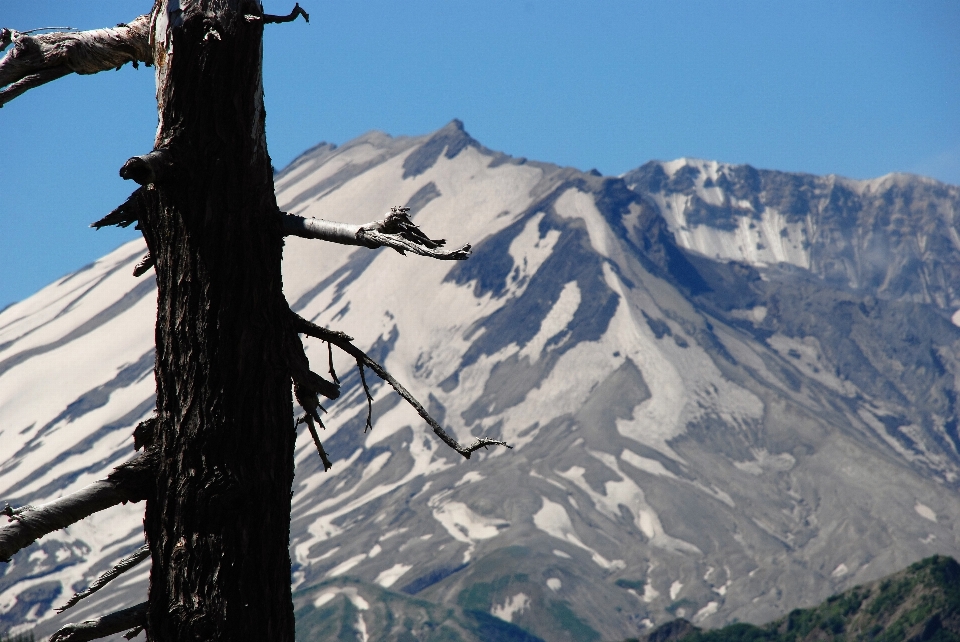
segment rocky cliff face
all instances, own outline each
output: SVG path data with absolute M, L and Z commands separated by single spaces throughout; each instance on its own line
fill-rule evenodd
M 351 333 L 462 440 L 472 435 L 498 436 L 516 446 L 460 459 L 387 386 L 374 387 L 374 430 L 363 433 L 367 404 L 347 360 L 337 359 L 345 394 L 331 407 L 324 442 L 335 468 L 324 474 L 308 435 L 299 441 L 291 545 L 302 639 L 432 639 L 624 639 L 679 616 L 710 627 L 737 619 L 759 623 L 935 553 L 957 554 L 960 510 L 956 394 L 960 359 L 960 329 L 952 324 L 956 188 L 918 178 L 896 177 L 863 183 L 682 161 L 649 164 L 618 179 L 513 158 L 485 149 L 454 122 L 429 137 L 397 138 L 374 132 L 342 146 L 315 146 L 277 176 L 278 203 L 291 213 L 354 222 L 370 221 L 397 204 L 409 206 L 418 225 L 455 243 L 475 242 L 475 257 L 457 265 L 290 238 L 284 260 L 286 296 L 302 317 Z M 144 248 L 134 242 L 0 313 L 0 497 L 15 504 L 42 502 L 93 481 L 132 453 L 131 427 L 152 411 L 154 284 L 129 276 Z M 105 512 L 22 551 L 0 574 L 0 628 L 35 627 L 40 632 L 144 599 L 146 566 L 61 616 L 51 610 L 142 542 L 140 505 Z M 891 248 L 896 260 L 883 266 L 866 256 L 875 247 Z M 307 349 L 312 360 L 327 360 L 319 343 Z M 511 627 L 490 628 L 490 616 Z
M 669 162 L 650 162 L 624 175 L 624 180 L 653 204 L 683 247 L 714 259 L 741 261 L 760 266 L 788 263 L 808 270 L 830 284 L 867 292 L 882 298 L 931 304 L 952 312 L 960 306 L 960 240 L 956 218 L 960 209 L 960 188 L 917 176 L 894 174 L 866 181 L 761 170 L 745 165 L 731 165 L 710 161 L 682 159 Z

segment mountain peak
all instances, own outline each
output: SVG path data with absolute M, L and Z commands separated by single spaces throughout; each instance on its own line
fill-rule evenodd
M 404 170 L 403 179 L 415 178 L 430 169 L 443 153 L 450 160 L 467 147 L 481 148 L 480 144 L 465 131 L 463 122 L 458 119 L 454 119 L 442 128 L 438 130 L 425 142 L 405 159 L 403 166 Z

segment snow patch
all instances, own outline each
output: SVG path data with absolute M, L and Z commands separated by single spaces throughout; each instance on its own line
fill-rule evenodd
M 559 333 L 570 324 L 581 302 L 581 293 L 575 280 L 565 284 L 556 302 L 543 320 L 537 333 L 518 353 L 518 357 L 528 357 L 533 364 L 537 362 L 548 340 Z
M 500 530 L 509 526 L 509 523 L 501 519 L 484 517 L 474 512 L 465 504 L 461 502 L 445 502 L 446 492 L 432 496 L 427 504 L 432 508 L 433 516 L 447 531 L 455 540 L 465 543 L 468 547 L 464 554 L 463 563 L 467 563 L 471 558 L 477 542 L 495 537 L 500 534 Z
M 596 492 L 585 479 L 585 469 L 576 465 L 564 472 L 556 472 L 561 476 L 571 481 L 590 497 L 597 510 L 616 523 L 621 518 L 621 507 L 625 507 L 634 518 L 634 523 L 638 530 L 649 540 L 652 545 L 674 551 L 701 554 L 700 550 L 692 544 L 666 534 L 658 515 L 646 501 L 643 491 L 633 480 L 623 474 L 615 457 L 607 453 L 587 449 L 587 452 L 605 465 L 608 469 L 619 477 L 619 481 L 609 481 L 604 484 L 604 494 Z
M 336 577 L 345 574 L 356 566 L 362 561 L 367 558 L 367 554 L 363 553 L 354 556 L 341 563 L 326 573 L 326 577 Z
M 480 472 L 476 471 L 469 471 L 458 481 L 456 482 L 455 487 L 459 487 L 466 484 L 479 481 L 485 478 Z
M 937 514 L 927 505 L 923 504 L 918 501 L 914 507 L 915 512 L 922 517 L 926 519 L 935 523 L 937 522 Z
M 508 598 L 502 605 L 494 605 L 490 612 L 493 615 L 507 622 L 512 622 L 514 615 L 521 614 L 530 606 L 530 600 L 528 596 L 522 592 Z
M 381 572 L 375 580 L 375 583 L 385 588 L 391 587 L 401 577 L 413 567 L 406 564 L 398 563 L 393 566 Z
M 542 496 L 542 508 L 532 517 L 536 527 L 551 536 L 568 542 L 590 553 L 594 563 L 606 570 L 625 568 L 625 563 L 621 560 L 608 560 L 593 549 L 583 543 L 576 534 L 567 512 L 561 504 L 555 503 Z M 554 550 L 554 554 L 558 554 L 558 551 Z
M 546 582 L 547 587 L 554 592 L 559 591 L 562 587 L 562 581 L 558 578 L 553 577 L 547 579 Z
M 600 255 L 608 258 L 612 255 L 609 248 L 610 242 L 610 235 L 609 226 L 597 208 L 593 195 L 574 189 L 568 189 L 555 202 L 554 209 L 558 215 L 564 218 L 579 218 L 585 222 L 592 248 Z
M 642 598 L 645 603 L 650 603 L 658 597 L 659 597 L 660 593 L 653 587 L 652 582 L 649 581 L 644 584 L 644 592 Z
M 684 585 L 678 579 L 671 584 L 669 591 L 670 599 L 675 601 Z
M 719 603 L 715 601 L 710 601 L 707 605 L 697 611 L 693 617 L 693 623 L 698 624 L 718 611 L 719 607 Z
M 555 246 L 561 235 L 558 230 L 549 230 L 541 237 L 539 227 L 544 216 L 544 212 L 539 212 L 527 221 L 522 231 L 512 241 L 508 251 L 513 260 L 514 268 L 508 279 L 508 286 L 514 296 L 519 296 L 524 290 L 530 279 L 552 253 Z
M 625 448 L 621 453 L 620 458 L 634 467 L 642 471 L 652 475 L 661 476 L 673 479 L 678 479 L 675 475 L 663 466 L 659 461 L 641 456 Z

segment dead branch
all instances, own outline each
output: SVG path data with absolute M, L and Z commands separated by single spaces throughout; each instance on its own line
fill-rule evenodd
M 324 240 L 341 244 L 362 246 L 371 248 L 390 247 L 403 254 L 407 251 L 416 254 L 442 260 L 463 260 L 469 257 L 471 246 L 467 244 L 454 250 L 439 249 L 447 242 L 443 239 L 430 239 L 408 218 L 409 208 L 393 207 L 390 212 L 384 219 L 361 225 L 342 223 L 313 218 L 306 218 L 289 214 L 282 214 L 284 235 Z
M 99 220 L 89 226 L 98 229 L 107 226 L 113 226 L 126 227 L 133 223 L 138 222 L 148 208 L 155 206 L 157 199 L 157 192 L 141 186 L 129 196 L 126 201 Z
M 132 180 L 143 186 L 153 185 L 173 175 L 173 160 L 172 155 L 167 149 L 159 148 L 146 154 L 129 158 L 119 170 L 119 175 L 125 180 Z
M 329 373 L 335 383 L 339 385 L 340 381 L 335 371 L 333 357 L 332 344 L 328 342 L 327 344 L 328 350 L 328 357 Z M 348 341 L 353 339 L 347 338 Z
M 83 592 L 75 593 L 64 606 L 57 609 L 58 614 L 63 612 L 76 604 L 81 600 L 91 595 L 99 590 L 111 581 L 132 568 L 133 568 L 150 556 L 149 546 L 145 545 L 132 554 L 120 560 L 114 567 L 102 574 Z
M 0 107 L 29 90 L 51 81 L 55 80 L 70 74 L 70 70 L 60 67 L 55 68 L 46 69 L 24 77 L 5 88 L 0 91 Z
M 15 510 L 8 506 L 2 513 L 7 515 L 10 523 L 0 530 L 0 561 L 9 562 L 12 555 L 45 535 L 68 526 L 94 513 L 121 503 L 136 502 L 147 498 L 154 485 L 157 464 L 155 451 L 150 450 L 115 468 L 106 479 L 97 481 L 73 493 L 39 506 L 25 506 Z
M 372 430 L 372 406 L 373 398 L 365 377 L 364 366 L 364 362 L 359 358 L 357 358 L 357 365 L 362 385 L 366 398 L 368 410 L 364 431 L 365 434 L 368 430 Z
M 148 252 L 135 266 L 133 272 L 133 277 L 140 277 L 152 268 L 155 264 L 155 260 L 151 253 Z
M 95 619 L 73 624 L 68 624 L 60 629 L 49 638 L 49 642 L 87 642 L 119 633 L 132 628 L 138 632 L 143 628 L 146 623 L 148 608 L 148 603 L 144 602 L 133 606 Z
M 332 469 L 332 465 L 324 449 L 320 440 L 314 424 L 314 418 L 309 414 L 305 414 L 304 416 L 297 420 L 297 424 L 302 423 L 306 423 L 318 451 L 318 453 L 324 466 L 324 472 Z M 317 418 L 321 428 L 325 429 L 325 427 L 318 417 Z
M 294 396 L 307 415 L 300 421 L 305 421 L 312 427 L 314 421 L 322 424 L 319 412 L 325 410 L 320 403 L 319 395 L 332 399 L 338 398 L 340 394 L 339 382 L 330 382 L 311 370 L 302 342 L 297 336 L 293 336 L 286 344 L 286 360 L 294 387 Z M 315 438 L 318 444 L 318 450 L 323 450 L 319 445 L 319 440 Z
M 9 29 L 0 30 L 0 51 L 10 44 L 14 46 L 0 61 L 0 107 L 29 89 L 72 73 L 91 74 L 120 67 L 129 62 L 137 66 L 140 61 L 148 65 L 153 64 L 153 55 L 150 43 L 150 15 L 143 15 L 128 24 L 108 28 L 77 32 L 57 32 L 34 35 Z
M 309 24 L 309 16 L 306 11 L 302 9 L 297 2 L 291 13 L 286 16 L 279 16 L 267 14 L 264 14 L 262 19 L 264 24 L 272 24 L 292 22 L 299 16 L 303 16 L 304 20 Z
M 390 384 L 401 397 L 406 400 L 431 427 L 436 435 L 446 444 L 468 460 L 474 451 L 494 445 L 513 447 L 502 441 L 483 438 L 479 438 L 469 446 L 463 446 L 440 426 L 438 422 L 432 418 L 424 407 L 397 381 L 379 364 L 371 359 L 362 351 L 351 343 L 349 338 L 343 340 L 343 333 L 324 328 L 304 319 L 291 311 L 296 329 L 300 333 L 320 339 L 331 343 L 356 359 L 359 365 L 368 367 L 376 373 L 381 379 Z

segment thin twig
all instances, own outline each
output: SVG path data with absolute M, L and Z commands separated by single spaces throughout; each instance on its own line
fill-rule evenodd
M 299 16 L 303 16 L 304 20 L 309 24 L 309 16 L 307 12 L 300 7 L 299 3 L 296 3 L 291 13 L 286 16 L 279 16 L 267 14 L 262 15 L 264 24 L 288 23 L 294 21 Z
M 300 418 L 297 423 L 306 423 L 324 467 L 325 472 L 332 468 L 332 464 L 327 455 L 323 447 L 313 422 L 314 418 L 309 414 L 305 414 L 304 417 Z M 317 418 L 321 428 L 326 429 L 322 422 L 322 421 Z
M 317 325 L 297 315 L 291 311 L 294 317 L 296 328 L 298 332 L 324 340 L 329 341 L 367 367 L 371 369 L 383 380 L 392 386 L 402 398 L 406 400 L 431 427 L 436 435 L 447 445 L 467 459 L 476 450 L 493 445 L 512 447 L 503 441 L 483 438 L 479 438 L 469 446 L 463 446 L 447 432 L 443 428 L 411 394 L 379 364 L 371 359 L 362 351 L 350 342 L 339 337 L 343 334 Z
M 359 358 L 357 358 L 357 366 L 359 371 L 360 377 L 365 394 L 368 407 L 368 410 L 364 432 L 366 433 L 368 430 L 372 430 L 372 406 L 373 398 L 371 394 L 365 378 L 364 367 L 363 361 Z
M 333 355 L 332 349 L 332 345 L 329 341 L 327 343 L 328 349 L 329 374 L 330 374 L 334 382 L 339 385 L 341 383 L 338 377 L 334 368 Z
M 28 34 L 35 33 L 41 31 L 77 31 L 77 29 L 73 27 L 65 26 L 67 27 L 42 27 L 24 31 L 18 33 L 23 34 Z
M 145 545 L 127 557 L 123 558 L 113 568 L 102 574 L 83 592 L 75 593 L 64 606 L 57 609 L 58 614 L 63 612 L 76 604 L 81 600 L 93 594 L 114 579 L 137 565 L 150 556 L 149 546 Z

